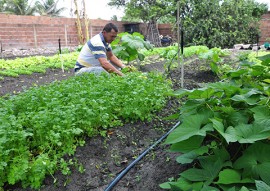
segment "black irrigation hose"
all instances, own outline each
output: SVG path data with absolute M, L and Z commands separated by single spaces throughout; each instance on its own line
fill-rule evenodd
M 139 161 L 152 149 L 158 144 L 172 132 L 180 123 L 180 121 L 178 122 L 165 134 L 152 145 L 141 154 L 140 154 L 138 158 L 137 158 L 131 163 L 116 177 L 109 185 L 104 191 L 110 191 L 121 179 L 135 164 Z

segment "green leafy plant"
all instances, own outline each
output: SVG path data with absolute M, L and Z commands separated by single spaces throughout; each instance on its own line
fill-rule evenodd
M 132 34 L 130 34 L 126 32 L 118 34 L 118 38 L 114 40 L 111 44 L 113 49 L 114 54 L 119 58 L 128 62 L 129 64 L 129 62 L 137 59 L 137 61 L 140 60 L 140 61 L 144 60 L 145 56 L 144 54 L 140 53 L 140 50 L 145 49 L 149 50 L 153 48 L 151 44 L 149 42 L 145 41 L 144 40 L 144 36 L 137 32 L 135 32 Z
M 74 53 L 64 54 L 60 55 L 62 56 L 56 55 L 48 57 L 42 56 L 34 56 L 23 58 L 17 58 L 13 60 L 8 60 L 0 59 L 0 77 L 9 76 L 13 77 L 17 77 L 22 74 L 25 74 L 30 75 L 34 72 L 43 73 L 45 73 L 47 68 L 62 68 L 62 64 L 64 65 L 65 69 L 69 69 L 74 67 L 74 62 L 75 64 L 78 54 L 78 52 L 72 52 Z
M 179 179 L 161 184 L 162 188 L 166 189 L 187 191 L 188 190 L 202 191 L 213 190 L 256 190 L 254 189 L 263 190 L 270 187 L 270 177 L 269 173 L 270 167 L 270 159 L 268 155 L 270 147 L 269 141 L 270 133 L 270 106 L 269 102 L 270 90 L 269 70 L 270 62 L 270 55 L 266 55 L 258 58 L 261 64 L 255 63 L 243 62 L 240 68 L 228 72 L 224 72 L 223 81 L 215 83 L 209 84 L 202 88 L 191 90 L 187 90 L 183 89 L 175 92 L 174 95 L 180 97 L 185 97 L 188 99 L 180 109 L 179 118 L 182 123 L 167 137 L 165 144 L 171 144 L 170 151 L 182 153 L 176 160 L 181 164 L 189 164 L 193 163 L 194 168 L 189 169 L 181 173 Z M 217 71 L 222 72 L 219 68 Z
M 168 92 L 171 92 L 171 83 L 158 74 L 151 73 L 145 74 L 138 72 L 126 73 L 125 77 L 102 75 L 98 76 L 91 74 L 87 74 L 79 76 L 74 76 L 67 80 L 59 82 L 55 82 L 45 86 L 35 87 L 14 96 L 4 98 L 0 98 L 0 188 L 5 184 L 12 184 L 21 183 L 24 188 L 29 187 L 39 189 L 46 175 L 52 175 L 57 169 L 64 174 L 70 174 L 70 165 L 77 165 L 73 160 L 65 161 L 64 156 L 74 154 L 76 147 L 85 144 L 83 139 L 87 136 L 91 137 L 106 132 L 108 128 L 116 127 L 128 121 L 145 120 L 151 120 L 152 116 L 163 107 L 166 102 Z M 79 170 L 83 172 L 82 166 L 78 166 Z

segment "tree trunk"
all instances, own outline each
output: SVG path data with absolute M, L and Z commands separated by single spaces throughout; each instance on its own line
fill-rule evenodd
M 85 27 L 86 41 L 90 40 L 89 39 L 89 27 L 88 29 L 89 25 L 89 20 L 87 16 L 85 2 L 85 0 L 83 0 L 83 4 L 84 14 L 84 19 Z
M 80 44 L 84 44 L 84 40 L 82 30 L 80 18 L 78 6 L 77 0 L 74 0 L 75 8 L 76 9 L 75 13 L 77 16 L 77 22 L 76 22 L 78 34 L 78 39 Z

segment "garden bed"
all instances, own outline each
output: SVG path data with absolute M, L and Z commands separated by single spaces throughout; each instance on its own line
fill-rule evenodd
M 99 136 L 92 138 L 86 138 L 86 142 L 84 146 L 78 147 L 74 156 L 67 156 L 66 159 L 76 158 L 77 167 L 82 165 L 81 172 L 76 167 L 72 167 L 70 175 L 65 176 L 58 172 L 51 176 L 47 176 L 40 190 L 47 191 L 56 191 L 63 190 L 67 191 L 84 190 L 104 190 L 109 184 L 120 172 L 146 149 L 158 139 L 176 123 L 176 121 L 168 121 L 163 118 L 169 115 L 178 112 L 179 100 L 171 99 L 166 106 L 151 122 L 143 121 L 139 121 L 135 123 L 128 123 L 121 127 L 108 131 L 105 137 Z M 141 190 L 146 191 L 157 191 L 162 190 L 158 185 L 167 181 L 171 177 L 178 177 L 179 173 L 187 168 L 186 166 L 180 166 L 175 160 L 175 154 L 167 152 L 168 147 L 159 144 L 151 152 L 132 168 L 126 176 L 116 185 L 114 190 L 120 191 L 124 190 L 135 191 Z M 32 86 L 37 86 L 59 80 L 64 80 L 73 75 L 72 70 L 64 73 L 58 69 L 50 69 L 44 74 L 22 75 L 18 78 L 6 78 L 0 82 L 1 88 L 1 96 L 20 92 Z M 190 89 L 198 87 L 200 83 L 212 82 L 217 80 L 216 76 L 209 70 L 202 71 L 194 69 L 191 63 L 185 70 L 185 76 L 184 87 Z M 180 88 L 181 80 L 181 75 L 180 70 L 174 70 L 171 75 L 174 86 L 174 90 Z M 142 66 L 142 70 L 145 72 L 152 70 L 163 71 L 163 64 L 155 63 L 154 64 Z M 25 190 L 18 184 L 12 186 L 7 184 L 4 188 L 6 190 Z

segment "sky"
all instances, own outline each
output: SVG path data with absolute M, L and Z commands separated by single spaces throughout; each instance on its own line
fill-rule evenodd
M 93 19 L 98 19 L 98 18 L 106 20 L 111 20 L 111 19 L 115 14 L 117 17 L 120 21 L 123 15 L 123 9 L 112 8 L 106 4 L 111 1 L 107 0 L 85 0 L 86 4 L 86 10 L 88 18 Z M 73 1 L 74 0 L 59 0 L 58 5 L 60 7 L 67 7 L 67 9 L 63 14 L 63 16 L 68 17 L 72 17 L 71 10 L 73 10 L 73 17 L 77 16 L 74 13 L 75 7 Z M 270 0 L 255 0 L 260 3 L 264 3 L 268 4 L 269 11 L 270 9 Z M 80 0 L 78 0 L 78 1 L 79 10 L 81 6 L 82 7 Z
M 98 18 L 106 20 L 111 20 L 111 19 L 115 14 L 117 17 L 120 21 L 123 15 L 123 9 L 112 8 L 106 4 L 111 1 L 107 0 L 85 0 L 87 13 L 88 18 L 93 19 L 98 19 Z M 64 14 L 64 16 L 69 17 L 71 17 L 71 10 L 72 8 L 74 14 L 75 6 L 73 0 L 59 0 L 59 3 L 58 3 L 60 7 L 67 7 L 67 9 Z M 80 0 L 78 0 L 78 4 L 79 10 L 81 6 L 82 8 L 82 4 L 80 2 Z M 75 13 L 74 15 L 73 13 L 73 17 L 76 17 Z

